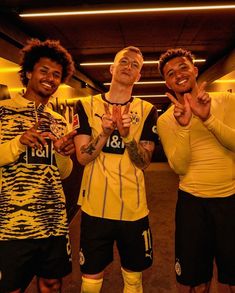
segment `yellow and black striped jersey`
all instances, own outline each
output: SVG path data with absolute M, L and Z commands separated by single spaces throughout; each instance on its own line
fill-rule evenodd
M 79 203 L 82 204 L 82 210 L 92 216 L 110 219 L 134 221 L 147 215 L 148 211 L 143 170 L 139 169 L 132 163 L 118 130 L 114 130 L 97 158 L 85 166 L 79 199 Z M 157 139 L 156 128 L 157 110 L 153 105 L 143 100 L 135 98 L 131 98 L 129 111 L 132 117 L 132 123 L 130 129 L 130 135 L 134 137 L 137 142 L 142 140 L 155 142 Z M 112 112 L 112 104 L 105 100 L 104 94 L 80 99 L 77 105 L 77 113 L 79 120 L 77 131 L 78 134 L 87 134 L 94 138 L 102 131 L 101 122 L 101 118 L 104 113 L 104 103 L 109 103 L 110 111 Z
M 23 133 L 40 121 L 38 130 L 43 132 L 47 131 L 58 137 L 63 136 L 67 131 L 67 125 L 65 120 L 62 116 L 43 105 L 36 108 L 34 102 L 27 100 L 21 96 L 15 98 L 6 100 L 0 102 L 0 201 L 0 240 L 4 240 L 34 238 L 45 238 L 51 236 L 63 235 L 67 233 L 68 229 L 67 219 L 65 205 L 65 198 L 61 181 L 61 174 L 66 178 L 72 170 L 72 164 L 70 158 L 61 156 L 54 151 L 52 142 L 47 138 L 48 144 L 40 150 L 27 147 L 20 143 L 20 138 Z

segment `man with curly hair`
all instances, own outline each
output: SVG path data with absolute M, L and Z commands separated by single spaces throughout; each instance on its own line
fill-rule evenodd
M 220 92 L 208 94 L 205 90 L 207 82 L 197 83 L 198 69 L 194 65 L 193 61 L 194 57 L 190 51 L 180 48 L 176 49 L 170 49 L 159 58 L 159 70 L 166 82 L 167 87 L 175 94 L 166 93 L 173 104 L 168 110 L 159 117 L 157 125 L 158 132 L 171 168 L 178 174 L 180 178 L 176 211 L 175 254 L 175 269 L 180 293 L 204 293 L 209 292 L 213 271 L 213 263 L 215 259 L 218 269 L 219 293 L 235 292 L 235 171 L 235 121 L 234 117 L 235 107 L 235 98 L 234 94 Z
M 69 176 L 73 165 L 70 156 L 74 151 L 73 137 L 75 132 L 68 133 L 67 124 L 63 117 L 49 108 L 47 103 L 62 81 L 65 82 L 73 73 L 74 67 L 71 55 L 60 45 L 59 41 L 49 40 L 42 42 L 34 38 L 21 51 L 22 55 L 20 75 L 22 82 L 26 89 L 25 93 L 14 98 L 6 100 L 0 102 L 0 214 L 0 292 L 11 292 L 18 293 L 23 292 L 34 276 L 38 276 L 38 292 L 59 292 L 62 284 L 62 277 L 71 272 L 71 257 L 65 201 L 61 180 Z

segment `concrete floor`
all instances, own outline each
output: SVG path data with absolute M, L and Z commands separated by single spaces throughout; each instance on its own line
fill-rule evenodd
M 152 267 L 146 270 L 143 274 L 144 293 L 177 293 L 174 269 L 174 212 L 176 200 L 176 194 L 178 182 L 178 178 L 170 169 L 167 163 L 152 163 L 146 171 L 146 181 L 148 201 L 150 212 L 150 220 L 153 236 L 154 260 Z M 78 260 L 79 238 L 79 232 L 80 212 L 78 212 L 70 224 L 70 231 L 73 254 L 73 272 L 64 279 L 62 293 L 76 293 L 80 292 L 81 277 Z M 102 293 L 122 293 L 122 281 L 118 257 L 115 248 L 115 257 L 114 261 L 107 269 L 104 279 Z M 34 279 L 25 293 L 36 293 L 36 287 Z M 220 293 L 215 280 L 213 280 L 210 293 Z

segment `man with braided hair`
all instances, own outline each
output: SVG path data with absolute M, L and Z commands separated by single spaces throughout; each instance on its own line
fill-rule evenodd
M 145 101 L 131 96 L 134 83 L 139 80 L 141 68 L 143 64 L 143 57 L 139 49 L 135 47 L 127 47 L 117 53 L 113 64 L 110 68 L 112 79 L 110 89 L 107 93 L 81 99 L 77 106 L 77 115 L 82 123 L 77 125 L 77 135 L 75 139 L 76 152 L 78 161 L 85 166 L 80 195 L 80 200 L 82 212 L 81 228 L 80 259 L 81 270 L 83 274 L 81 293 L 97 293 L 101 290 L 105 268 L 113 259 L 113 246 L 116 241 L 120 257 L 124 282 L 124 293 L 143 293 L 142 282 L 142 271 L 152 265 L 152 241 L 148 218 L 148 212 L 143 171 L 150 163 L 156 140 L 156 125 L 157 111 L 153 105 Z
M 180 293 L 207 293 L 210 289 L 210 283 L 213 272 L 213 261 L 216 260 L 218 271 L 218 281 L 224 285 L 219 285 L 219 293 L 235 292 L 235 168 L 235 121 L 234 117 L 235 107 L 235 98 L 234 94 L 220 92 L 208 94 L 205 90 L 207 82 L 197 83 L 198 69 L 194 65 L 192 52 L 180 48 L 176 49 L 170 49 L 159 58 L 159 70 L 166 82 L 167 87 L 175 94 L 166 93 L 173 105 L 159 117 L 157 125 L 158 132 L 170 165 L 180 178 L 176 211 L 175 254 L 175 269 Z
M 25 93 L 16 97 L 0 102 L 0 193 L 0 293 L 22 293 L 34 276 L 38 276 L 38 288 L 40 293 L 59 292 L 61 288 L 62 277 L 71 272 L 71 254 L 68 233 L 68 227 L 64 194 L 61 180 L 69 176 L 73 165 L 70 156 L 74 151 L 73 137 L 75 132 L 68 133 L 67 123 L 63 117 L 49 108 L 47 103 L 62 81 L 64 82 L 73 74 L 74 67 L 71 55 L 60 45 L 59 41 L 49 40 L 42 42 L 36 39 L 30 41 L 21 51 L 22 55 L 20 75 L 23 84 L 26 88 Z

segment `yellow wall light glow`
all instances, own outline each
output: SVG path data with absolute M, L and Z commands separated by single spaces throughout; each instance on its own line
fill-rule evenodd
M 0 69 L 0 73 L 11 73 L 18 72 L 20 69 L 20 67 L 3 67 L 1 68 Z
M 226 79 L 222 80 L 224 79 L 221 80 L 217 80 L 212 83 L 235 83 L 235 79 L 231 79 L 225 80 Z

